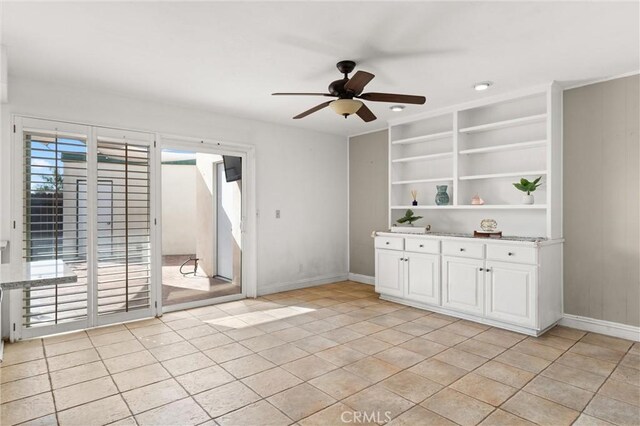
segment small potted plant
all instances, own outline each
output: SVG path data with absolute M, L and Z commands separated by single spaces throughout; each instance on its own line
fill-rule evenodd
M 533 181 L 530 181 L 524 178 L 521 179 L 519 183 L 513 183 L 514 186 L 519 190 L 526 193 L 522 199 L 523 204 L 530 205 L 534 204 L 534 196 L 530 194 L 535 191 L 541 184 L 540 181 L 542 177 L 539 177 Z
M 422 216 L 414 216 L 414 212 L 410 209 L 408 209 L 405 214 L 405 216 L 397 220 L 397 223 L 402 224 L 408 223 L 408 226 L 413 226 L 413 222 L 418 221 L 416 220 L 422 219 Z

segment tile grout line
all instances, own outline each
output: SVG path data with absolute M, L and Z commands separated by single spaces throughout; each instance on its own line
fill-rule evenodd
M 498 408 L 511 414 L 528 421 L 532 422 L 532 420 L 527 419 L 520 416 L 510 411 L 501 408 L 506 404 L 512 399 L 520 392 L 524 392 L 529 393 L 523 389 L 530 383 L 538 377 L 551 366 L 563 355 L 580 340 L 576 340 L 576 341 L 559 355 L 555 360 L 551 361 L 546 367 L 536 374 L 530 379 L 517 391 L 502 403 Z M 566 408 L 573 409 L 557 402 L 548 399 L 534 394 L 532 395 L 562 406 Z
M 607 382 L 611 377 L 612 375 L 620 365 L 622 361 L 630 352 L 631 348 L 634 346 L 633 342 L 624 354 L 617 362 L 615 366 L 611 371 L 606 377 L 602 384 L 598 386 L 598 388 L 594 391 L 592 396 L 587 403 L 584 408 L 580 413 L 580 414 L 572 424 L 575 423 L 589 406 L 593 400 L 598 394 L 601 389 Z M 608 421 L 609 420 L 602 419 L 596 415 L 592 416 L 604 421 Z M 580 340 L 580 341 L 589 334 L 590 333 L 586 333 Z M 616 400 L 618 399 L 612 398 L 612 399 Z M 589 413 L 585 415 L 590 415 Z
M 51 395 L 53 403 L 54 413 L 56 421 L 58 425 L 60 424 L 59 419 L 58 412 L 55 395 L 53 391 L 53 386 L 50 372 L 49 363 L 47 357 L 46 346 L 43 339 L 41 339 L 42 348 L 44 356 L 45 363 L 47 368 L 47 374 L 49 381 Z M 45 416 L 40 416 L 43 417 Z
M 492 410 L 477 423 L 478 424 L 483 421 L 495 412 L 500 406 L 494 406 L 457 390 L 449 387 L 458 381 L 465 377 L 469 374 L 474 372 L 487 363 L 493 360 L 500 355 L 508 350 L 512 348 L 527 338 L 525 337 L 512 345 L 506 348 L 501 352 L 480 365 L 469 371 L 465 375 L 460 378 L 455 380 L 448 385 L 442 387 L 444 388 L 434 394 L 426 398 L 418 405 L 422 406 L 422 403 L 446 389 L 450 389 L 454 391 L 462 394 L 473 399 L 486 404 L 492 407 Z M 455 347 L 463 343 L 472 339 L 480 334 L 492 329 L 492 327 L 490 327 L 473 336 L 471 336 L 455 345 L 452 347 Z M 441 416 L 456 423 L 454 420 L 447 417 L 442 414 Z M 481 376 L 494 381 L 501 383 L 496 380 L 480 375 Z M 454 365 L 446 362 L 447 361 L 441 361 L 450 365 Z M 518 391 L 514 392 L 514 396 L 515 395 Z M 488 343 L 486 342 L 479 341 L 483 343 Z M 436 414 L 440 415 L 437 411 Z M 498 344 L 493 346 L 499 346 Z M 441 353 L 445 351 L 439 352 Z

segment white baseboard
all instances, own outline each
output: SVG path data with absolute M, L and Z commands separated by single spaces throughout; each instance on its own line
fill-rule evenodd
M 348 275 L 348 280 L 371 285 L 375 285 L 375 277 L 371 276 L 364 275 L 360 274 L 350 273 Z
M 259 296 L 293 290 L 338 282 L 345 281 L 349 278 L 347 273 L 344 274 L 330 275 L 283 283 L 278 284 L 280 285 L 265 287 L 258 286 L 258 294 Z
M 634 341 L 640 341 L 640 327 L 632 326 L 624 324 L 601 320 L 592 318 L 573 315 L 565 313 L 559 324 L 565 326 L 575 328 L 580 330 L 598 333 Z

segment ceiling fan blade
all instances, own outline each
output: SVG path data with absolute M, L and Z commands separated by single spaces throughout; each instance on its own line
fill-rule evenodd
M 344 86 L 345 90 L 355 93 L 357 95 L 361 93 L 366 85 L 376 76 L 372 74 L 364 71 L 357 71 L 349 80 Z
M 277 96 L 285 95 L 288 96 L 294 96 L 298 95 L 305 96 L 323 96 L 332 97 L 336 97 L 338 96 L 327 93 L 272 93 L 272 95 Z
M 399 103 L 406 104 L 423 104 L 426 102 L 426 98 L 424 96 L 410 95 L 371 92 L 369 93 L 365 93 L 357 97 L 363 99 L 370 101 Z
M 368 122 L 375 120 L 377 118 L 373 113 L 367 106 L 363 104 L 356 113 L 363 121 Z
M 294 119 L 298 119 L 303 118 L 309 115 L 326 107 L 334 101 L 327 101 L 312 108 L 292 118 Z

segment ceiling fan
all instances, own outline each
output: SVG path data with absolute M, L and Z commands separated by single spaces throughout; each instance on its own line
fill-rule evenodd
M 300 114 L 296 115 L 293 119 L 300 119 L 329 106 L 337 113 L 347 118 L 351 114 L 357 114 L 363 121 L 368 122 L 375 120 L 376 116 L 373 113 L 360 99 L 369 101 L 411 104 L 424 104 L 427 99 L 423 96 L 383 93 L 370 92 L 368 93 L 362 93 L 365 86 L 376 76 L 365 71 L 357 71 L 350 79 L 347 75 L 354 70 L 356 64 L 353 60 L 342 60 L 335 65 L 344 76 L 344 78 L 331 82 L 328 88 L 329 93 L 274 93 L 271 95 L 293 95 L 334 97 L 339 99 L 324 102 Z

